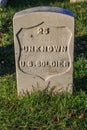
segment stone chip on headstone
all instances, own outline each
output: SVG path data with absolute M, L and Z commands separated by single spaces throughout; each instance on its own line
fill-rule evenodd
M 74 33 L 74 17 L 72 12 L 68 10 L 60 8 L 54 7 L 35 7 L 37 8 L 33 8 L 25 10 L 24 10 L 15 14 L 13 21 L 14 31 L 15 54 L 16 67 L 17 83 L 18 95 L 28 92 L 27 91 L 30 93 L 34 90 L 32 89 L 39 90 L 43 91 L 42 90 L 46 89 L 47 85 L 50 83 L 48 90 L 54 89 L 53 90 L 54 93 L 58 93 L 64 91 L 66 91 L 72 93 L 73 79 L 73 63 Z

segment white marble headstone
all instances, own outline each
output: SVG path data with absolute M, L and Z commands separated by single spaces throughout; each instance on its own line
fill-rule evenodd
M 70 2 L 82 2 L 87 1 L 87 0 L 70 0 Z
M 0 7 L 2 7 L 6 5 L 7 4 L 7 0 L 0 0 Z
M 48 90 L 54 89 L 53 90 L 54 93 L 62 92 L 63 91 L 72 92 L 73 80 L 73 63 L 74 33 L 74 17 L 72 12 L 71 11 L 60 8 L 52 7 L 36 7 L 38 8 L 33 8 L 21 11 L 21 12 L 16 13 L 13 20 L 14 32 L 15 53 L 16 68 L 17 82 L 18 95 L 28 92 L 27 91 L 30 93 L 34 90 L 32 89 L 38 90 L 42 90 L 46 89 L 47 85 L 49 84 Z

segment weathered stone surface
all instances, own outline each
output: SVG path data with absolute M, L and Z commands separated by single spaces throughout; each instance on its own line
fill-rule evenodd
M 47 88 L 45 87 L 49 84 L 48 90 L 51 90 L 54 86 L 53 92 L 56 93 L 63 91 L 65 91 L 72 92 L 73 80 L 73 63 L 74 33 L 74 20 L 73 13 L 70 11 L 64 9 L 53 7 L 36 7 L 38 8 L 34 8 L 22 11 L 15 14 L 13 21 L 14 31 L 15 53 L 16 66 L 17 82 L 18 94 L 23 94 L 23 91 L 25 94 L 27 90 L 30 94 L 33 90 L 33 89 L 38 90 L 43 90 Z
M 82 2 L 87 1 L 87 0 L 70 0 L 70 2 Z

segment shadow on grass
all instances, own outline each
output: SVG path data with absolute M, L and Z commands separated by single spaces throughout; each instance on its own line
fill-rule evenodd
M 75 78 L 74 81 L 74 90 L 78 92 L 78 91 L 82 90 L 86 92 L 87 94 L 87 73 L 86 75 L 80 78 Z
M 42 6 L 47 6 L 51 4 L 52 3 L 54 3 L 58 1 L 59 2 L 65 2 L 70 0 L 8 0 L 8 6 L 10 6 L 14 8 L 18 7 L 16 8 L 20 7 L 19 8 L 29 7 Z
M 86 58 L 87 60 L 87 35 L 83 35 L 85 36 L 75 38 L 75 58 L 79 56 L 82 56 Z
M 0 76 L 3 76 L 9 74 L 13 74 L 11 73 L 15 72 L 15 67 L 14 54 L 14 48 L 12 43 L 11 45 L 9 45 L 4 47 L 0 47 Z
M 84 58 L 79 64 L 79 61 L 77 65 L 79 65 L 75 67 L 74 70 L 78 72 L 77 76 L 78 75 L 75 79 L 74 77 L 74 87 L 75 91 L 83 90 L 84 91 L 87 93 L 87 35 L 83 35 L 85 36 L 75 38 L 75 61 L 76 63 L 76 59 L 79 57 L 80 57 Z M 84 59 L 85 59 L 85 63 L 84 64 Z M 84 76 L 81 76 L 82 75 Z

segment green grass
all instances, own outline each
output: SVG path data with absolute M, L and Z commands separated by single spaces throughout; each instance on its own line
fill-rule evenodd
M 8 5 L 4 8 L 0 8 L 0 130 L 75 130 L 87 130 L 87 2 L 79 3 L 74 3 L 70 4 L 68 0 L 67 1 L 61 0 L 13 0 L 8 0 Z M 12 19 L 15 13 L 18 11 L 35 6 L 53 6 L 62 7 L 73 11 L 75 16 L 75 53 L 74 72 L 74 84 L 73 88 L 74 90 L 72 95 L 68 94 L 69 93 L 64 93 L 57 95 L 53 95 L 47 91 L 41 92 L 33 92 L 31 95 L 27 94 L 26 96 L 19 98 L 17 95 L 17 90 L 15 68 L 14 52 L 13 31 Z

